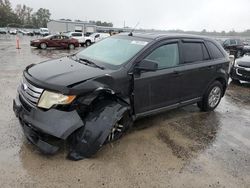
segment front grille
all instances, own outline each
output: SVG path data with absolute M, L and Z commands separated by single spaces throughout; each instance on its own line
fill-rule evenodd
M 43 91 L 44 90 L 33 85 L 24 78 L 23 79 L 21 85 L 21 94 L 31 105 L 36 106 Z
M 238 74 L 239 74 L 246 77 L 250 77 L 250 71 L 249 71 L 242 69 L 238 69 Z

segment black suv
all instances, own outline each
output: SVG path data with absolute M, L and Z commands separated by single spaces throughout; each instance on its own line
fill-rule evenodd
M 249 46 L 244 43 L 241 39 L 228 39 L 224 41 L 222 45 L 223 45 L 224 49 L 230 53 L 230 54 L 235 56 L 237 58 L 243 56 L 245 54 L 250 52 Z
M 136 119 L 186 105 L 197 103 L 199 108 L 204 111 L 210 111 L 216 108 L 224 94 L 228 84 L 229 58 L 221 45 L 214 40 L 200 36 L 180 35 L 173 34 L 169 35 L 143 34 L 121 34 L 109 37 L 89 47 L 78 53 L 65 57 L 40 63 L 36 65 L 32 64 L 23 71 L 23 79 L 18 89 L 18 95 L 14 101 L 13 106 L 16 115 L 19 119 L 28 140 L 37 146 L 45 153 L 54 153 L 58 150 L 61 141 L 67 140 L 69 148 L 68 158 L 76 160 L 91 156 L 99 150 L 103 144 L 113 141 L 121 137 L 126 130 L 131 126 Z

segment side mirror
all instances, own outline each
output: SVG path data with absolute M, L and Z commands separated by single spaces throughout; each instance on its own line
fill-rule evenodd
M 158 64 L 157 62 L 145 59 L 143 60 L 134 67 L 138 70 L 151 71 L 156 71 L 158 68 Z

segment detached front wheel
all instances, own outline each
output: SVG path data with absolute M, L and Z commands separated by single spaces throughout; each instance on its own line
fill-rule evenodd
M 212 84 L 211 84 L 207 91 L 204 95 L 202 101 L 198 102 L 198 107 L 203 111 L 213 111 L 218 105 L 219 104 L 223 94 L 223 87 L 221 83 L 222 82 L 216 81 Z

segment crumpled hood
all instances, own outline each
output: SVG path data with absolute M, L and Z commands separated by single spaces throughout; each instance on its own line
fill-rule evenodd
M 244 56 L 242 57 L 237 59 L 237 62 L 239 66 L 250 68 L 250 56 Z
M 98 68 L 85 65 L 75 61 L 68 57 L 64 57 L 62 58 L 43 62 L 33 66 L 27 70 L 27 73 L 34 79 L 39 81 L 40 82 L 45 84 L 52 85 L 60 87 L 67 87 L 73 84 L 86 81 L 86 80 L 104 75 L 110 72 L 110 70 L 103 70 Z

